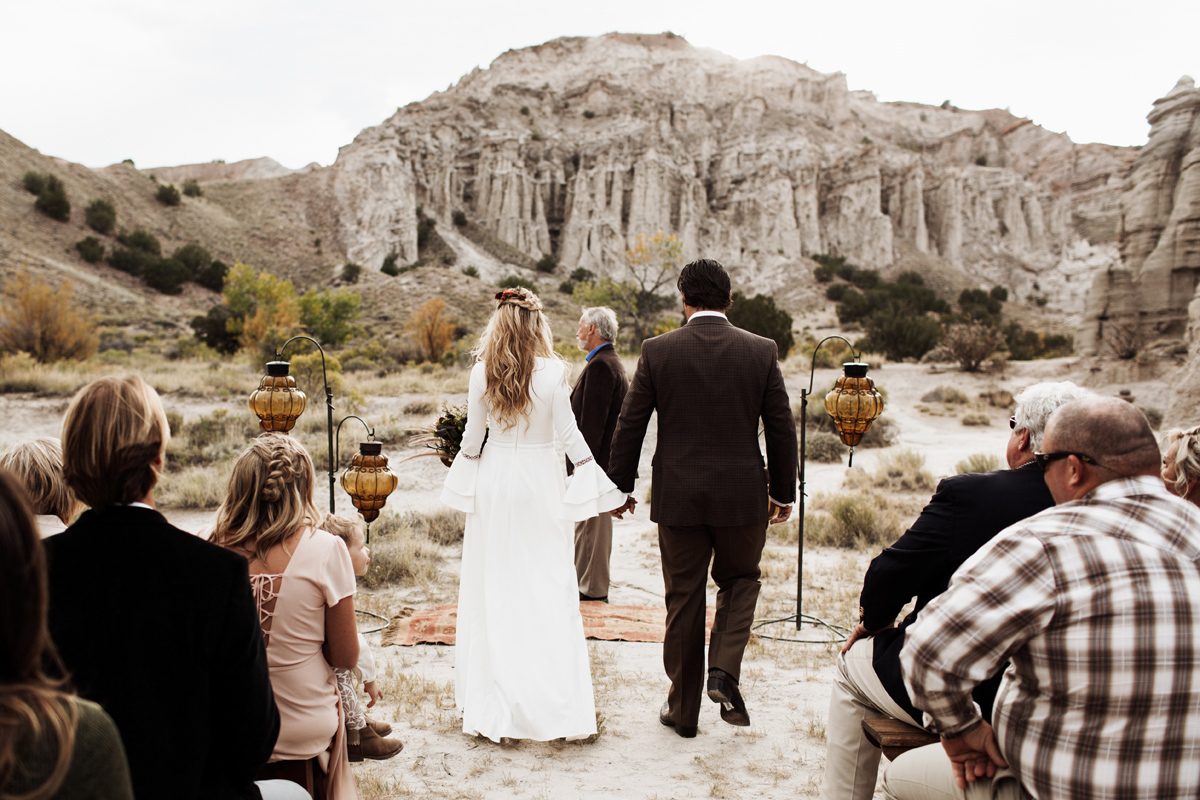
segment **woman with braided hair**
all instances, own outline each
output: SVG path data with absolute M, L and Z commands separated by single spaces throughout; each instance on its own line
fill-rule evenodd
M 315 476 L 311 457 L 300 443 L 285 434 L 269 433 L 257 437 L 236 461 L 226 497 L 218 512 L 211 540 L 248 559 L 251 584 L 258 608 L 272 685 L 280 717 L 279 736 L 263 777 L 287 778 L 305 785 L 314 797 L 342 800 L 358 797 L 348 765 L 344 722 L 334 669 L 353 669 L 359 657 L 353 600 L 356 582 L 350 555 L 342 539 L 317 527 L 322 519 L 313 502 Z
M 467 423 L 461 446 L 446 479 L 442 501 L 466 514 L 456 634 L 456 702 L 463 716 L 463 731 L 499 741 L 502 737 L 539 740 L 584 738 L 596 732 L 594 698 L 578 600 L 573 524 L 619 507 L 626 500 L 596 464 L 570 409 L 567 365 L 553 350 L 551 331 L 537 295 L 521 287 L 496 294 L 498 305 L 475 349 L 477 361 L 470 375 Z M 556 440 L 576 466 L 569 486 Z
M 1196 505 L 1200 505 L 1200 426 L 1182 430 L 1177 429 L 1168 431 L 1163 437 L 1161 442 L 1162 464 L 1161 476 L 1168 489 L 1173 493 Z

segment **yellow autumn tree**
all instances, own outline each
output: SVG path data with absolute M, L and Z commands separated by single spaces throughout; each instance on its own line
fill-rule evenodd
M 45 363 L 66 359 L 85 360 L 97 351 L 98 337 L 93 319 L 75 304 L 72 283 L 66 280 L 57 290 L 27 273 L 21 273 L 4 287 L 5 301 L 0 307 L 0 350 L 29 353 L 39 362 Z
M 439 362 L 454 342 L 455 324 L 446 314 L 446 305 L 440 298 L 433 298 L 425 303 L 414 315 L 409 324 L 409 331 L 427 359 L 432 362 Z
M 625 255 L 630 281 L 599 281 L 596 285 L 608 298 L 604 305 L 610 305 L 632 326 L 635 343 L 639 343 L 652 333 L 660 313 L 676 304 L 672 289 L 682 263 L 682 244 L 674 234 L 666 234 L 660 229 L 654 235 L 640 234 L 632 239 Z
M 256 275 L 252 267 L 237 261 L 227 276 L 223 292 L 224 299 L 231 312 L 227 325 L 228 332 L 237 336 L 243 349 L 257 349 L 263 358 L 270 358 L 287 339 L 300 331 L 300 302 L 293 283 L 264 271 Z

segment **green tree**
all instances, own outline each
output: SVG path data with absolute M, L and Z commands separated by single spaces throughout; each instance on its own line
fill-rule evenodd
M 324 345 L 328 344 L 337 345 L 343 343 L 352 334 L 354 324 L 359 319 L 361 307 L 361 296 L 348 289 L 319 291 L 315 289 L 309 289 L 299 300 L 300 320 L 306 331 Z
M 239 337 L 235 334 L 230 332 L 228 324 L 232 317 L 232 312 L 228 305 L 222 304 L 213 305 L 205 316 L 195 316 L 191 322 L 191 326 L 197 339 L 223 354 L 232 354 L 237 352 L 240 346 Z
M 778 349 L 778 356 L 780 360 L 786 359 L 795 343 L 792 327 L 792 317 L 785 311 L 777 307 L 772 296 L 759 294 L 749 298 L 736 291 L 733 295 L 733 304 L 728 313 L 728 319 L 735 326 L 775 341 Z
M 228 332 L 237 336 L 242 349 L 255 349 L 263 358 L 270 358 L 286 340 L 300 331 L 300 316 L 299 299 L 291 281 L 281 279 L 265 271 L 255 274 L 252 267 L 237 261 L 227 276 L 223 292 L 224 299 L 231 312 L 227 325 Z

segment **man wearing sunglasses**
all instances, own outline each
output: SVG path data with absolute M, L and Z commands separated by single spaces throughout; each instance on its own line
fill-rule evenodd
M 1041 443 L 1046 422 L 1059 405 L 1093 393 L 1070 382 L 1036 383 L 1019 394 L 1006 449 L 1007 470 L 945 478 L 914 524 L 892 545 L 873 560 L 866 574 L 860 599 L 860 622 L 847 641 L 838 660 L 827 725 L 827 755 L 822 800 L 871 800 L 876 784 L 881 750 L 871 745 L 862 732 L 861 721 L 887 715 L 920 727 L 922 715 L 912 705 L 901 675 L 900 654 L 906 631 L 929 601 L 945 589 L 955 569 L 1002 529 L 1054 505 L 1033 458 Z M 989 719 L 999 676 L 976 687 L 975 698 Z M 892 627 L 898 613 L 915 595 L 916 607 L 897 627 Z
M 1092 397 L 1066 404 L 1051 416 L 1036 460 L 1057 506 L 1002 531 L 956 572 L 947 591 L 930 603 L 910 630 L 901 657 L 905 684 L 943 742 L 908 752 L 895 761 L 884 776 L 885 795 L 890 798 L 960 797 L 1193 798 L 1200 794 L 1200 514 L 1199 509 L 1167 492 L 1159 476 L 1159 450 L 1142 412 L 1116 397 Z M 971 688 L 998 669 L 1010 659 L 997 698 L 992 727 L 971 700 Z

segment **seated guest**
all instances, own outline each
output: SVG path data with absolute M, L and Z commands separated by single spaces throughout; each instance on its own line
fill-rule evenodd
M 252 781 L 274 748 L 279 723 L 245 560 L 169 524 L 152 506 L 169 433 L 159 396 L 138 376 L 100 378 L 81 389 L 68 406 L 63 431 L 64 476 L 76 495 L 90 507 L 67 531 L 45 540 L 49 561 L 49 629 L 80 695 L 101 705 L 115 719 L 127 752 L 134 791 L 139 800 L 257 798 L 261 792 Z M 261 795 L 269 798 L 276 787 L 267 787 Z
M 39 535 L 43 538 L 62 532 L 84 508 L 66 484 L 62 471 L 62 452 L 60 440 L 47 437 L 17 444 L 0 455 L 0 468 L 10 470 L 24 486 L 34 512 Z
M 945 590 L 952 574 L 968 558 L 1004 528 L 1054 505 L 1053 500 L 1034 461 L 1034 452 L 1040 448 L 1045 424 L 1058 406 L 1093 393 L 1070 382 L 1038 383 L 1019 393 L 1006 448 L 1007 470 L 960 475 L 944 479 L 918 518 L 900 538 L 873 560 L 865 576 L 860 602 L 860 622 L 843 647 L 838 660 L 827 726 L 827 755 L 822 793 L 824 800 L 869 800 L 874 793 L 881 752 L 868 741 L 860 725 L 864 719 L 889 716 L 920 727 L 922 717 L 912 704 L 901 677 L 900 654 L 907 631 L 930 600 Z M 999 680 L 998 676 L 976 686 L 973 697 L 989 719 Z M 899 611 L 915 596 L 915 609 L 896 627 L 891 627 Z
M 99 800 L 132 800 L 133 794 L 126 758 L 116 726 L 100 706 L 67 693 L 65 679 L 49 677 L 44 668 L 57 658 L 46 628 L 47 592 L 44 552 L 17 479 L 0 469 L 0 683 L 0 797 L 32 800 L 83 797 Z
M 1200 505 L 1200 426 L 1182 430 L 1172 430 L 1165 435 L 1162 442 L 1163 451 L 1161 476 L 1168 489 L 1175 494 L 1196 505 Z
M 348 549 L 341 539 L 319 528 L 321 517 L 313 502 L 315 476 L 311 458 L 302 445 L 286 434 L 268 433 L 256 438 L 235 463 L 225 500 L 219 509 L 211 540 L 239 555 L 248 565 L 281 722 L 279 734 L 265 774 L 299 781 L 315 794 L 332 800 L 350 800 L 358 796 L 348 762 L 345 726 L 334 669 L 352 670 L 358 661 L 359 647 L 354 608 L 356 581 Z
M 1090 397 L 1064 405 L 1049 419 L 1037 461 L 1057 506 L 1000 532 L 955 574 L 948 589 L 929 604 L 909 631 L 900 659 L 906 687 L 941 742 L 901 754 L 884 774 L 884 793 L 889 798 L 966 797 L 1009 798 L 1196 798 L 1200 793 L 1200 574 L 1200 509 L 1167 492 L 1160 477 L 1160 454 L 1149 424 L 1139 410 L 1115 397 Z M 971 689 L 999 669 L 1010 660 L 997 695 L 992 727 L 972 701 Z

